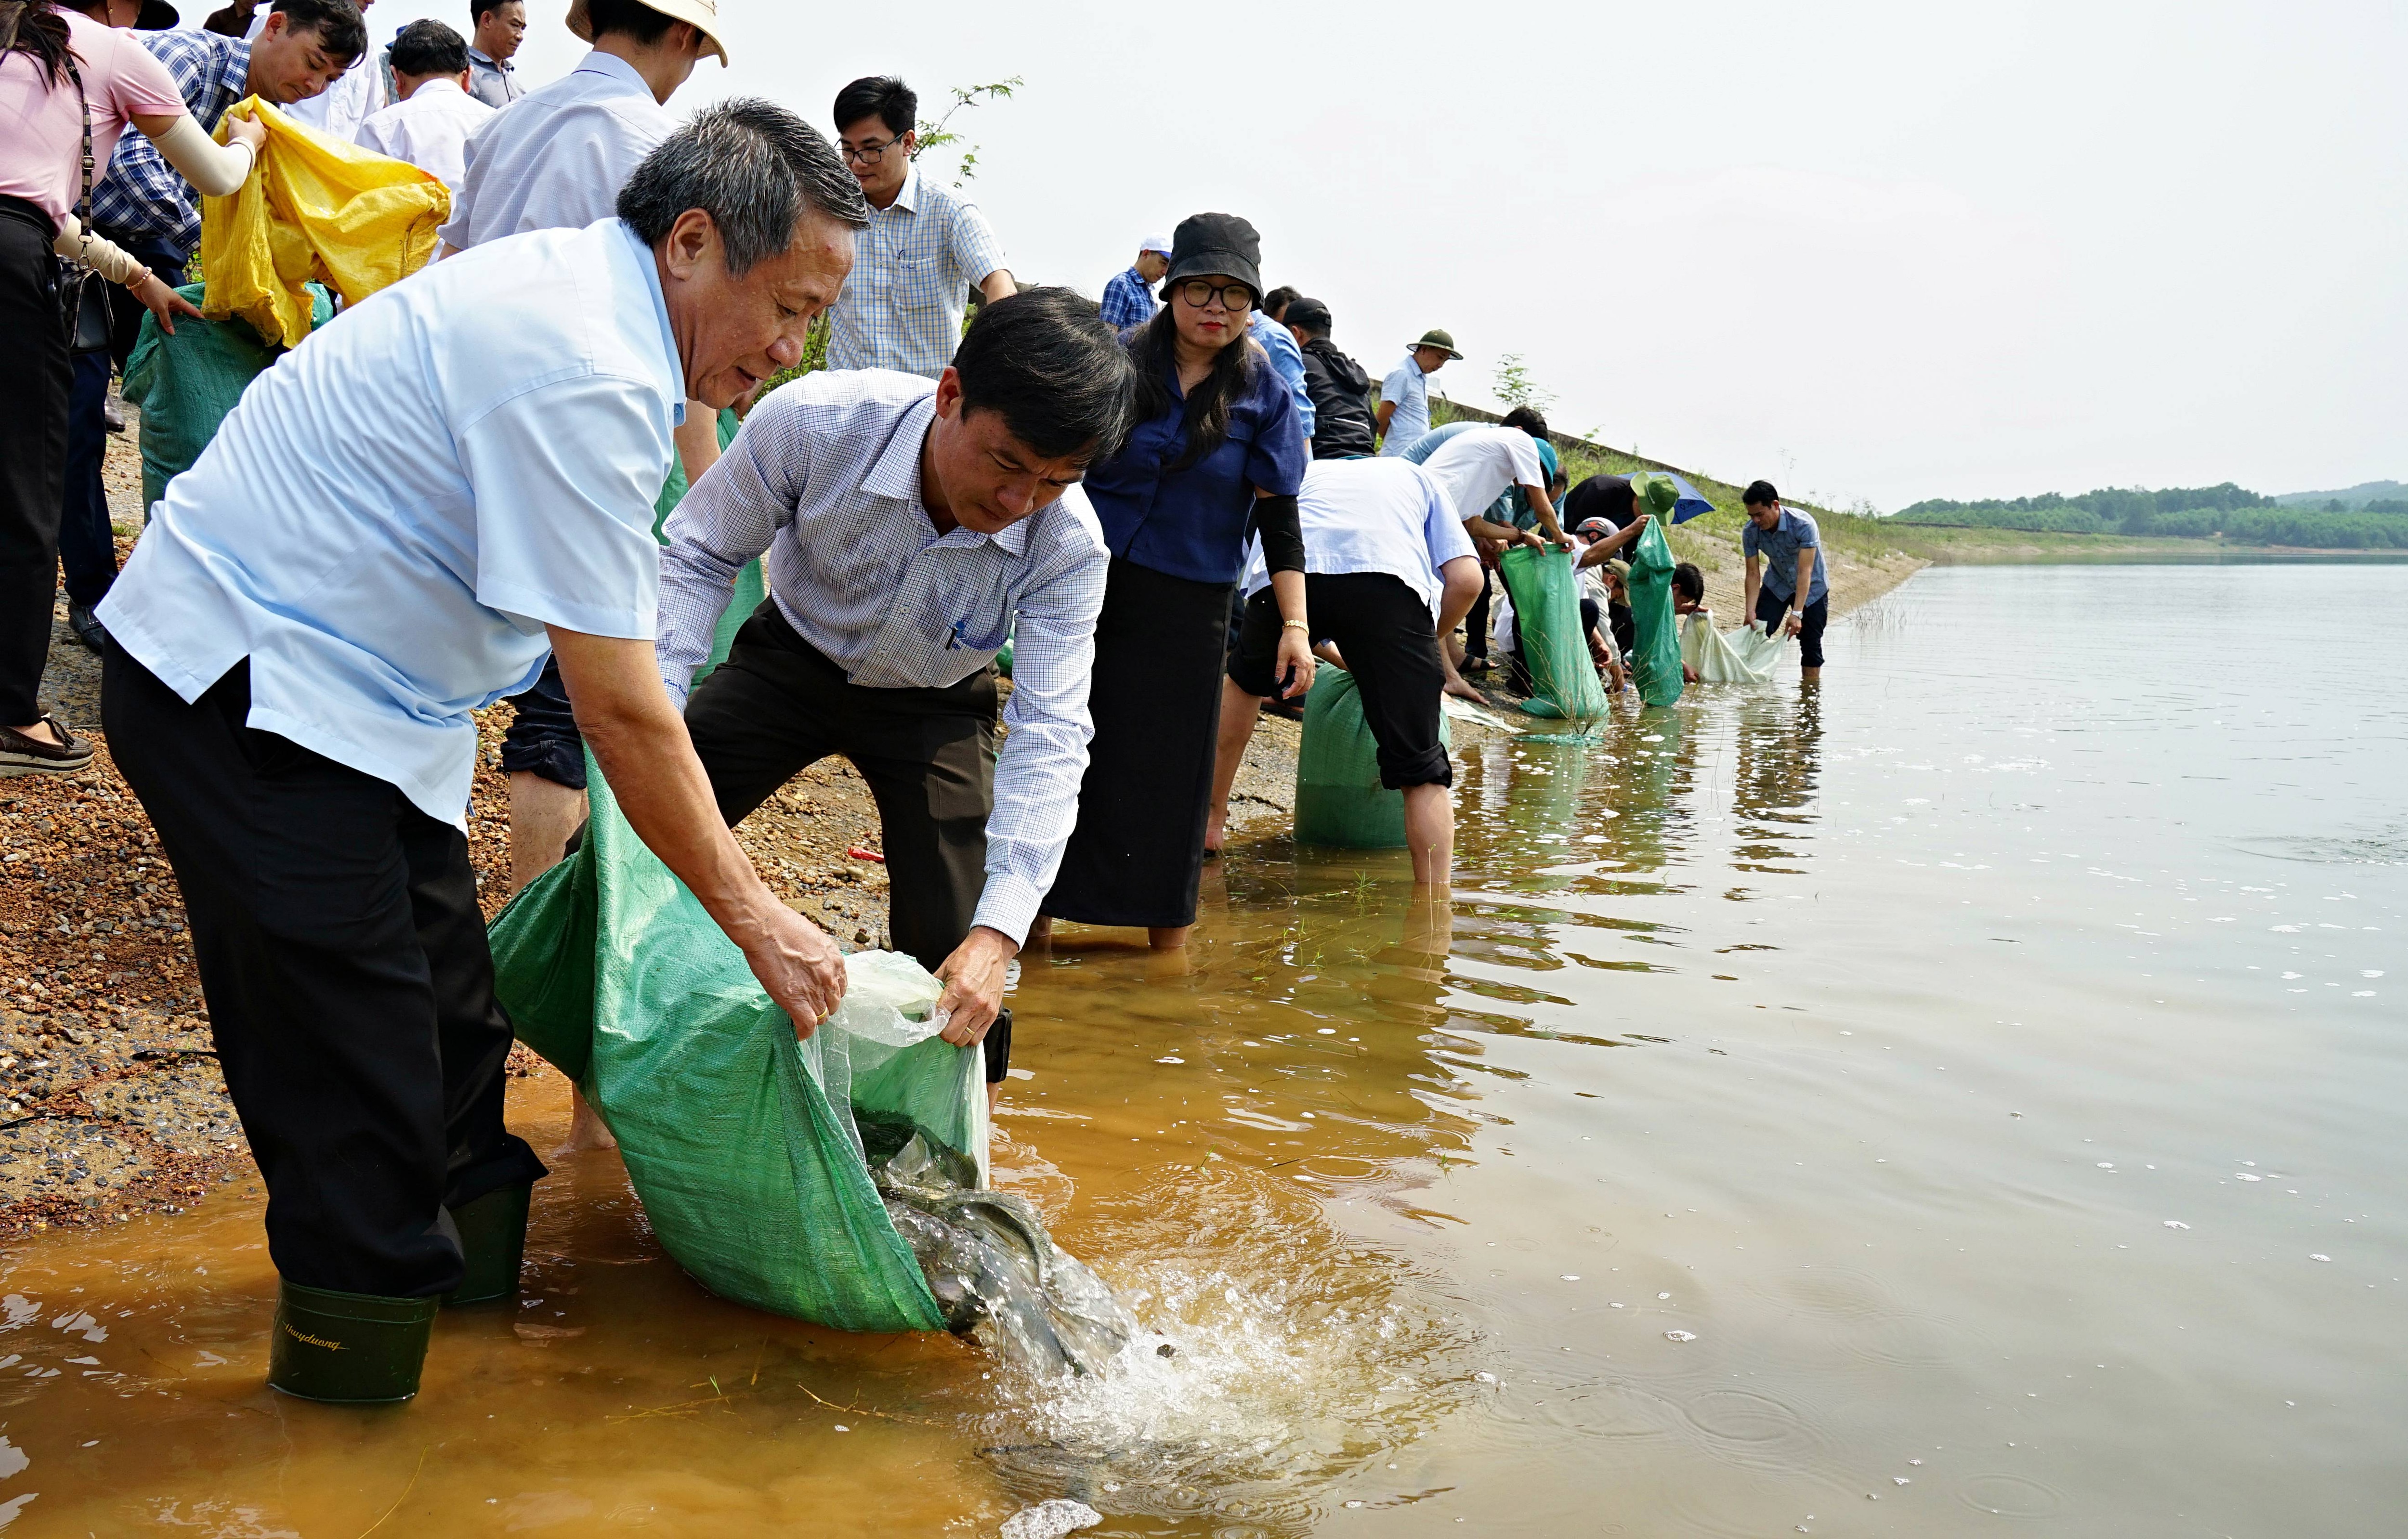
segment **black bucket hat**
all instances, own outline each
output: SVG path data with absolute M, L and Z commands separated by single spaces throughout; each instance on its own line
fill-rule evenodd
M 1254 227 L 1242 217 L 1223 213 L 1203 213 L 1184 219 L 1175 229 L 1167 283 L 1175 283 L 1191 277 L 1219 275 L 1244 282 L 1258 302 L 1264 292 L 1259 274 L 1259 236 Z

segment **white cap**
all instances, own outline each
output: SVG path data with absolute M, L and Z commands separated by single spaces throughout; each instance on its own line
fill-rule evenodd
M 1141 252 L 1157 252 L 1167 256 L 1172 253 L 1173 247 L 1169 236 L 1162 235 L 1151 235 L 1142 241 L 1140 249 Z

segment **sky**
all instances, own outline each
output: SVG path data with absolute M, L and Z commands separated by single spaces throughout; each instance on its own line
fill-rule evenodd
M 1381 375 L 1426 327 L 1446 327 L 1467 355 L 1432 380 L 1452 399 L 1490 406 L 1499 358 L 1513 353 L 1546 392 L 1552 426 L 1737 483 L 1761 477 L 1816 505 L 1893 510 L 1918 500 L 2234 481 L 2267 493 L 2408 477 L 2408 14 L 2398 0 L 1802 6 L 1740 0 L 1648 7 L 1518 3 L 1185 8 L 1041 1 L 850 7 L 720 0 L 733 68 L 707 62 L 669 106 L 681 112 L 729 93 L 769 95 L 824 129 L 835 92 L 856 75 L 900 73 L 932 110 L 955 88 L 1019 76 L 1018 92 L 955 119 L 980 146 L 973 193 L 1004 240 L 1016 277 L 1096 292 L 1147 235 L 1203 209 L 1241 213 L 1262 232 L 1265 278 L 1328 302 L 1339 345 Z M 566 73 L 581 54 L 559 0 L 538 0 L 520 67 L 531 84 Z M 466 1 L 380 0 L 368 19 L 378 43 L 419 14 L 466 24 Z

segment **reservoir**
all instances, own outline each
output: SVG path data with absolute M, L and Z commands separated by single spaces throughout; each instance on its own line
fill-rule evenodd
M 714 1301 L 659 1252 L 612 1154 L 564 1158 L 538 1190 L 525 1292 L 515 1305 L 445 1315 L 417 1403 L 366 1415 L 278 1398 L 260 1384 L 275 1283 L 242 1183 L 187 1214 L 25 1241 L 0 1254 L 0 1532 L 17 1535 L 985 1534 L 1048 1497 L 1089 1503 L 1107 1535 L 2379 1535 L 2408 1507 L 2408 817 L 2400 767 L 2408 751 L 2408 564 L 1933 568 L 1833 627 L 1821 687 L 1703 688 L 1672 710 L 1624 712 L 1589 745 L 1457 734 L 1458 883 L 1450 905 L 1414 905 L 1404 857 L 1303 850 L 1259 828 L 1207 870 L 1205 913 L 1185 970 L 1071 933 L 1023 961 L 996 1172 L 1178 1351 L 1106 1380 L 1032 1386 L 949 1337 L 851 1337 Z M 566 1132 L 566 1087 L 552 1073 L 515 1086 L 514 1119 L 541 1150 Z

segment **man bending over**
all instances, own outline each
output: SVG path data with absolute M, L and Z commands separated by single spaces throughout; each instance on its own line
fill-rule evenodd
M 1308 469 L 1297 502 L 1307 553 L 1307 602 L 1320 640 L 1335 644 L 1338 662 L 1355 675 L 1384 787 L 1404 792 L 1406 826 L 1416 888 L 1444 888 L 1450 881 L 1454 823 L 1451 802 L 1452 766 L 1439 734 L 1444 671 L 1437 638 L 1462 620 L 1481 589 L 1481 568 L 1470 537 L 1438 482 L 1423 468 L 1396 457 L 1316 461 Z M 1207 848 L 1220 848 L 1229 793 L 1256 720 L 1260 700 L 1283 687 L 1272 670 L 1283 625 L 1258 550 L 1246 580 L 1249 594 L 1241 634 L 1225 681 Z
M 1063 289 L 1035 289 L 991 302 L 936 380 L 882 369 L 814 373 L 765 395 L 722 458 L 667 520 L 662 562 L 660 670 L 731 828 L 808 765 L 834 752 L 851 760 L 868 782 L 880 810 L 896 945 L 944 979 L 949 1042 L 985 1042 L 991 1102 L 1009 1062 L 1009 1016 L 995 1035 L 1008 969 L 1055 876 L 1074 820 L 1093 729 L 1086 703 L 1109 551 L 1078 480 L 1125 433 L 1136 378 L 1126 352 L 1091 303 Z M 725 663 L 692 689 L 741 568 L 763 552 L 769 596 L 738 633 Z M 1003 719 L 1011 731 L 997 759 L 995 655 L 1016 628 L 1014 691 Z

